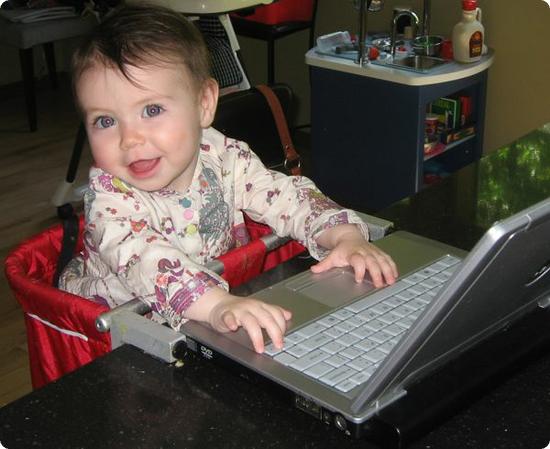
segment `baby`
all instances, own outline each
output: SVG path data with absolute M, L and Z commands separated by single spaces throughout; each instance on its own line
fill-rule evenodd
M 73 59 L 73 86 L 76 100 L 83 117 L 95 163 L 90 172 L 89 190 L 85 197 L 85 248 L 81 256 L 73 260 L 61 277 L 61 288 L 114 307 L 136 297 L 150 305 L 155 315 L 177 330 L 188 319 L 206 322 L 220 332 L 234 331 L 242 326 L 247 332 L 257 353 L 264 351 L 263 328 L 276 347 L 281 348 L 291 311 L 250 298 L 237 297 L 229 293 L 225 281 L 203 266 L 210 260 L 247 241 L 243 211 L 254 220 L 268 224 L 277 235 L 288 235 L 304 244 L 319 262 L 310 269 L 316 273 L 335 267 L 352 266 L 358 283 L 369 272 L 375 286 L 394 283 L 397 273 L 396 266 L 390 257 L 369 243 L 367 226 L 351 211 L 343 209 L 327 198 L 306 177 L 291 177 L 266 169 L 246 144 L 227 137 L 212 128 L 218 97 L 218 85 L 210 75 L 209 53 L 199 32 L 182 15 L 167 9 L 145 6 L 122 8 L 103 22 L 76 52 Z

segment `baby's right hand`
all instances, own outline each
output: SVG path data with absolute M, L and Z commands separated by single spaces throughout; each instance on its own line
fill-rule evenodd
M 291 317 L 291 312 L 281 307 L 269 304 L 250 298 L 245 298 L 226 294 L 210 311 L 208 318 L 210 325 L 218 331 L 222 332 L 235 331 L 241 326 L 247 331 L 256 352 L 261 353 L 264 351 L 264 343 L 262 329 L 265 329 L 272 341 L 274 346 L 280 350 L 283 346 L 283 337 L 287 328 L 287 322 Z

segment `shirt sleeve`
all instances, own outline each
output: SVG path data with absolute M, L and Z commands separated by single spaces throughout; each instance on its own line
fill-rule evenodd
M 104 173 L 92 179 L 91 188 L 86 200 L 86 229 L 85 240 L 88 271 L 94 268 L 100 277 L 103 270 L 105 276 L 113 274 L 128 291 L 132 297 L 137 297 L 149 305 L 153 311 L 161 315 L 176 330 L 186 321 L 184 315 L 188 307 L 210 289 L 216 286 L 227 288 L 226 283 L 217 275 L 191 260 L 152 224 L 151 215 L 135 191 L 116 178 Z
M 268 224 L 277 235 L 288 235 L 306 246 L 313 257 L 319 260 L 328 255 L 328 250 L 317 244 L 316 239 L 325 230 L 341 224 L 356 224 L 364 237 L 368 239 L 368 227 L 353 211 L 340 206 L 323 194 L 310 179 L 300 176 L 287 176 L 281 173 L 267 169 L 256 155 L 244 143 L 240 143 L 240 149 L 237 154 L 234 166 L 237 201 L 243 201 L 239 206 L 254 220 Z

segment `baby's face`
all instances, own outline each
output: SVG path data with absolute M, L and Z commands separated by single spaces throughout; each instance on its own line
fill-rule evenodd
M 212 80 L 206 81 L 199 92 L 184 66 L 177 65 L 165 67 L 129 68 L 130 75 L 137 83 L 132 83 L 117 70 L 97 65 L 84 72 L 75 89 L 83 113 L 89 141 L 96 165 L 109 173 L 142 190 L 155 191 L 165 187 L 184 192 L 190 184 L 196 166 L 202 129 L 210 126 L 214 116 L 218 92 L 216 83 Z

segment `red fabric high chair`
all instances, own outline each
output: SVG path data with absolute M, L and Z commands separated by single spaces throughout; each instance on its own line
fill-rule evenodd
M 70 260 L 71 251 L 66 251 L 70 245 L 63 246 L 63 226 L 59 224 L 25 241 L 8 255 L 5 265 L 7 279 L 25 314 L 32 384 L 36 389 L 110 351 L 111 343 L 110 333 L 101 333 L 96 329 L 95 318 L 109 310 L 106 306 L 62 291 L 54 287 L 54 279 L 62 248 Z M 227 94 L 220 99 L 214 126 L 226 134 L 246 141 L 259 150 L 258 154 L 268 167 L 283 167 L 284 155 L 280 138 L 271 109 L 260 91 L 252 90 Z M 233 250 L 217 259 L 222 262 L 223 276 L 233 288 L 303 251 L 303 247 L 296 242 L 290 241 L 270 252 L 259 238 L 272 232 L 269 227 L 247 220 L 247 225 L 251 241 L 248 245 Z M 68 225 L 67 218 L 72 217 L 72 208 L 65 210 L 64 198 L 65 192 L 73 183 L 85 138 L 85 132 L 82 124 L 78 132 L 68 170 L 66 181 L 54 198 L 54 204 L 58 205 L 58 213 Z M 292 92 L 287 86 L 279 85 L 271 87 L 280 100 L 284 114 L 289 110 L 292 100 Z M 75 251 L 82 250 L 82 217 Z M 74 219 L 75 235 L 77 223 Z
M 34 388 L 38 388 L 74 370 L 111 350 L 111 339 L 109 333 L 100 333 L 95 326 L 95 319 L 102 313 L 109 311 L 108 307 L 55 288 L 52 283 L 62 245 L 63 230 L 61 225 L 57 225 L 25 241 L 9 254 L 5 263 L 6 276 L 16 298 L 22 307 L 25 317 L 32 383 Z M 247 227 L 252 241 L 248 245 L 235 249 L 217 259 L 225 266 L 222 276 L 227 280 L 231 287 L 235 287 L 270 269 L 304 251 L 304 247 L 294 241 L 289 241 L 269 253 L 260 237 L 271 233 L 270 227 L 247 220 Z M 77 249 L 82 250 L 82 218 Z

